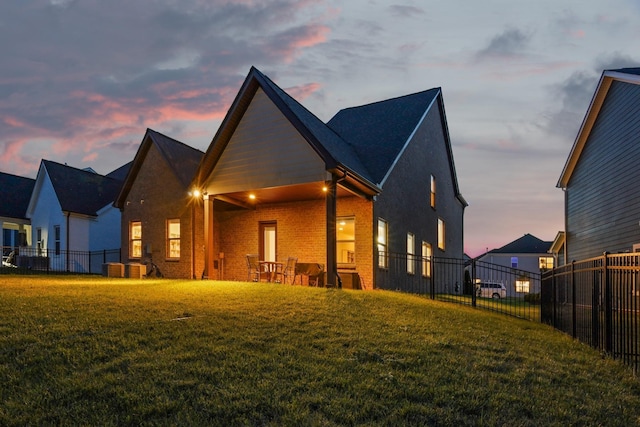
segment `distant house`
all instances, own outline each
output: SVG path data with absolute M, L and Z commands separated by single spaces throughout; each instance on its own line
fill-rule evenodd
M 31 245 L 31 223 L 26 213 L 30 197 L 34 187 L 35 180 L 33 179 L 0 172 L 0 227 L 2 230 L 2 238 L 1 245 L 4 252 L 9 252 L 17 248 Z
M 602 255 L 605 251 L 613 253 L 637 251 L 640 246 L 640 189 L 638 185 L 640 175 L 640 67 L 604 71 L 558 182 L 557 186 L 565 192 L 565 260 L 579 260 Z
M 247 280 L 246 254 L 256 254 L 264 261 L 283 261 L 292 256 L 304 264 L 320 264 L 325 268 L 324 284 L 369 289 L 402 282 L 392 279 L 410 276 L 429 278 L 431 272 L 429 260 L 431 256 L 463 258 L 463 212 L 466 205 L 458 186 L 441 90 L 437 88 L 340 111 L 326 125 L 258 70 L 252 67 L 201 162 L 191 188 L 203 194 L 204 219 L 203 236 L 204 249 L 203 276 L 212 279 Z
M 25 215 L 30 219 L 32 228 L 32 241 L 36 257 L 46 257 L 57 266 L 67 271 L 78 272 L 87 272 L 89 266 L 82 260 L 68 258 L 71 251 L 97 251 L 120 248 L 120 212 L 112 206 L 113 202 L 121 186 L 123 181 L 107 176 L 102 176 L 90 169 L 82 170 L 48 160 L 42 160 Z
M 523 274 L 510 275 L 513 279 L 513 283 L 504 283 L 507 289 L 507 296 L 516 296 L 528 293 L 540 293 L 540 282 L 531 278 L 526 273 L 540 274 L 540 272 L 554 267 L 554 257 L 549 251 L 553 242 L 542 240 L 530 234 L 525 235 L 497 249 L 492 250 L 479 257 L 478 261 L 517 270 Z M 499 269 L 485 268 L 478 270 L 478 278 L 482 281 L 500 281 L 505 276 L 498 273 Z
M 203 213 L 202 200 L 189 194 L 189 186 L 204 153 L 155 131 L 147 129 L 120 192 L 115 200 L 114 204 L 122 213 L 121 221 L 122 261 L 128 263 L 154 263 L 165 277 L 182 278 L 201 278 L 204 260 L 203 240 Z

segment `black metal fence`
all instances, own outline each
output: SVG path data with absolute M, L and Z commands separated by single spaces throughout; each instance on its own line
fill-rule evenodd
M 0 274 L 45 274 L 49 273 L 102 274 L 102 264 L 121 261 L 120 249 L 115 249 L 96 251 L 74 251 L 47 249 L 2 247 L 3 260 Z
M 517 317 L 540 321 L 540 274 L 470 259 L 443 258 L 437 257 L 422 257 L 396 253 L 379 253 L 377 257 L 378 262 L 384 266 L 376 268 L 375 286 L 379 289 L 386 289 L 426 295 L 433 299 L 452 302 L 494 311 Z
M 640 254 L 604 254 L 603 256 L 575 262 L 548 271 L 542 276 L 541 309 L 542 321 L 606 353 L 632 367 L 636 373 L 640 367 L 640 345 L 638 337 L 640 330 L 640 319 L 638 315 L 640 307 Z

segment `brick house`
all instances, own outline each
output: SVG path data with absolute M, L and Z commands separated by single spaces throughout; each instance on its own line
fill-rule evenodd
M 403 254 L 406 265 L 401 275 L 430 275 L 420 258 L 433 256 L 463 258 L 463 214 L 466 203 L 459 191 L 441 92 L 438 88 L 339 111 L 326 125 L 253 66 L 198 167 L 190 189 L 203 195 L 204 239 L 203 278 L 247 281 L 246 254 L 256 253 L 264 260 L 282 261 L 294 256 L 299 262 L 323 264 L 326 268 L 325 285 L 337 285 L 342 280 L 344 287 L 376 289 L 377 275 L 389 273 L 389 253 Z
M 122 259 L 124 263 L 154 263 L 165 277 L 182 278 L 200 278 L 203 269 L 202 242 L 203 231 L 202 204 L 194 203 L 194 198 L 188 194 L 188 189 L 197 167 L 204 153 L 150 129 L 147 129 L 134 159 L 114 204 L 122 213 L 120 232 L 122 243 Z

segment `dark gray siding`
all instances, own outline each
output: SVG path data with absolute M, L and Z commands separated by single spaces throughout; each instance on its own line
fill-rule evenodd
M 382 192 L 374 205 L 374 227 L 379 217 L 388 221 L 389 232 L 388 251 L 399 253 L 406 253 L 406 238 L 408 231 L 415 235 L 416 255 L 421 255 L 421 243 L 425 241 L 431 244 L 435 257 L 463 258 L 463 207 L 454 190 L 454 183 L 449 163 L 441 116 L 437 103 L 433 104 L 427 115 L 413 136 L 412 140 L 400 158 L 383 186 Z M 438 250 L 437 239 L 437 223 L 439 216 L 446 222 L 446 246 L 444 251 Z M 430 207 L 430 175 L 436 177 L 436 209 Z
M 614 81 L 608 93 L 566 189 L 566 235 L 567 261 L 578 260 L 600 255 L 605 251 L 614 252 L 631 251 L 633 243 L 640 243 L 640 86 L 632 84 Z

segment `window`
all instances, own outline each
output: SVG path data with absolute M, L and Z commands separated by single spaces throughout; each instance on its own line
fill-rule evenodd
M 518 268 L 518 257 L 511 257 L 511 267 L 514 268 Z
M 529 291 L 530 283 L 528 279 L 525 280 L 521 279 L 522 280 L 516 280 L 515 282 L 516 292 L 523 293 L 529 293 Z
M 57 226 L 54 226 L 55 248 L 55 253 L 56 255 L 60 255 L 61 249 L 61 230 L 59 225 L 55 225 Z
M 339 267 L 355 266 L 355 218 L 351 217 L 341 217 L 337 219 L 336 235 L 337 247 L 337 262 Z
M 554 258 L 552 257 L 540 257 L 539 260 L 539 266 L 540 270 L 544 270 L 551 269 L 554 267 Z
M 436 182 L 435 177 L 431 174 L 430 181 L 430 206 L 435 209 L 436 205 Z
M 37 252 L 38 256 L 42 256 L 44 247 L 42 236 L 42 230 L 39 226 L 36 230 L 36 236 Z
M 440 218 L 438 218 L 438 228 L 437 232 L 438 236 L 438 248 L 444 251 L 445 249 L 445 236 L 446 238 L 445 229 L 445 221 Z
M 378 219 L 378 234 L 377 239 L 378 261 L 378 266 L 381 268 L 387 268 L 388 266 L 387 250 L 388 242 L 388 225 L 386 221 L 382 219 Z
M 135 221 L 130 223 L 130 258 L 142 258 L 142 227 L 141 222 Z
M 431 277 L 431 266 L 432 248 L 430 244 L 426 242 L 422 242 L 422 275 L 425 277 Z
M 180 219 L 171 219 L 167 221 L 167 250 L 168 258 L 180 258 Z
M 415 247 L 414 236 L 412 233 L 408 233 L 407 236 L 407 274 L 415 274 Z

